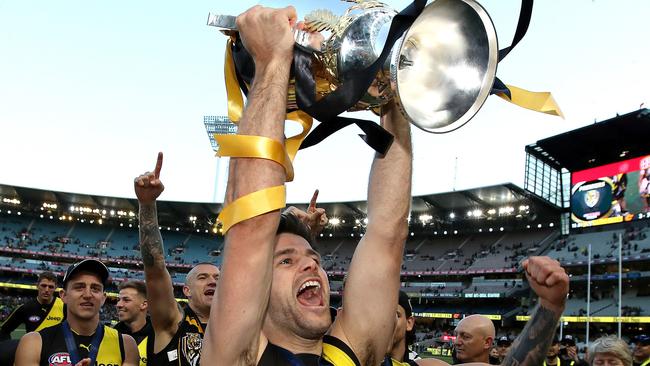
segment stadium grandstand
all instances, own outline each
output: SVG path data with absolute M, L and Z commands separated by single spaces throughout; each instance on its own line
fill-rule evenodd
M 535 302 L 520 268 L 521 260 L 532 255 L 547 255 L 559 260 L 571 276 L 571 291 L 559 333 L 574 334 L 582 346 L 589 328 L 590 339 L 606 333 L 615 333 L 620 320 L 623 335 L 628 339 L 650 329 L 650 215 L 641 185 L 650 147 L 645 140 L 650 134 L 650 110 L 643 109 L 527 145 L 524 188 L 510 183 L 472 189 L 413 197 L 409 237 L 403 259 L 402 287 L 411 297 L 417 321 L 417 351 L 441 354 L 451 346 L 454 325 L 467 314 L 484 314 L 494 321 L 499 335 L 514 337 L 523 326 Z M 118 284 L 126 279 L 143 279 L 138 242 L 137 200 L 132 199 L 50 191 L 0 184 L 0 320 L 25 298 L 34 296 L 34 283 L 38 273 L 47 269 L 61 276 L 68 265 L 83 258 L 99 258 L 109 266 L 113 284 L 109 291 L 115 292 Z M 158 201 L 159 222 L 165 244 L 167 263 L 180 298 L 184 277 L 193 264 L 208 260 L 219 264 L 224 239 L 213 221 L 222 208 L 220 204 Z M 316 245 L 330 279 L 334 306 L 340 301 L 344 277 L 356 244 L 364 234 L 366 202 L 322 203 L 329 216 L 329 224 L 321 234 Z M 103 318 L 107 321 L 115 319 L 114 300 L 106 303 Z M 615 192 L 621 174 L 626 175 L 627 184 L 622 195 Z M 305 209 L 305 203 L 293 205 Z

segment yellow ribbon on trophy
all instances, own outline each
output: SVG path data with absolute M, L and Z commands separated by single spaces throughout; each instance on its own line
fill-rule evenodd
M 559 107 L 550 92 L 533 92 L 510 85 L 506 85 L 511 94 L 511 99 L 504 93 L 497 93 L 498 96 L 509 102 L 524 108 L 539 112 L 557 116 L 564 117 Z
M 214 136 L 219 146 L 217 156 L 260 158 L 271 160 L 276 162 L 284 167 L 287 177 L 287 181 L 292 181 L 294 177 L 293 162 L 302 142 L 311 129 L 313 122 L 313 118 L 301 110 L 297 110 L 287 114 L 286 119 L 299 123 L 302 128 L 302 132 L 287 139 L 284 146 L 279 142 L 263 136 L 237 135 L 229 135 L 215 134 Z M 244 220 L 269 212 L 283 208 L 286 203 L 286 194 L 284 186 L 277 186 L 260 190 L 239 198 L 224 208 L 217 218 L 217 222 L 223 225 L 222 229 L 225 234 L 230 227 Z M 234 124 L 238 123 L 242 116 L 244 104 L 243 99 L 237 78 L 236 71 L 232 55 L 232 37 L 227 40 L 224 68 L 228 106 L 228 117 Z

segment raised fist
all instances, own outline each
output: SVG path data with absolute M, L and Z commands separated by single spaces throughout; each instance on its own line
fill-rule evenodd
M 267 8 L 258 5 L 251 8 L 238 16 L 236 21 L 240 36 L 245 48 L 251 55 L 255 61 L 257 67 L 263 66 L 274 61 L 284 62 L 290 64 L 292 60 L 294 43 L 293 30 L 296 24 L 297 18 L 295 7 L 290 6 L 280 9 Z
M 546 308 L 560 313 L 563 311 L 569 289 L 569 278 L 564 269 L 561 267 L 559 262 L 549 257 L 531 257 L 523 261 L 522 265 L 525 271 L 530 286 L 538 296 L 540 305 Z

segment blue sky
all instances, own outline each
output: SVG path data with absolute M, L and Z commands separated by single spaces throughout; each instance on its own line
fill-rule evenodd
M 132 179 L 140 173 L 153 168 L 157 151 L 165 151 L 162 177 L 166 186 L 163 200 L 212 202 L 215 184 L 215 159 L 202 123 L 203 115 L 226 114 L 226 101 L 223 86 L 223 55 L 226 38 L 205 24 L 208 12 L 237 15 L 256 3 L 247 0 L 235 2 L 201 1 L 182 2 L 162 1 L 0 1 L 0 183 L 64 191 L 126 197 L 133 197 Z M 551 91 L 564 111 L 566 120 L 521 109 L 491 96 L 476 117 L 458 131 L 444 135 L 432 135 L 414 129 L 414 194 L 426 194 L 507 182 L 523 185 L 525 145 L 546 137 L 640 108 L 640 104 L 650 105 L 650 32 L 647 24 L 650 5 L 648 1 L 579 0 L 565 1 L 546 0 L 535 3 L 531 25 L 525 39 L 498 67 L 497 75 L 505 82 L 534 91 Z M 296 180 L 289 185 L 289 202 L 307 202 L 314 188 L 319 187 L 322 201 L 364 200 L 372 151 L 360 141 L 353 126 L 310 149 L 300 152 L 295 162 Z M 493 19 L 501 46 L 509 44 L 516 25 L 519 0 L 485 0 L 481 2 Z M 328 7 L 340 15 L 348 4 L 334 1 L 296 1 L 299 16 L 317 7 Z M 263 6 L 284 6 L 290 2 L 268 1 Z M 394 8 L 401 9 L 408 1 L 389 1 Z

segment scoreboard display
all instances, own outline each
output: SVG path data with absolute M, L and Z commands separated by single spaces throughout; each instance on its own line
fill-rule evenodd
M 650 218 L 650 155 L 648 155 L 571 173 L 571 188 L 571 227 L 576 228 L 603 225 Z

